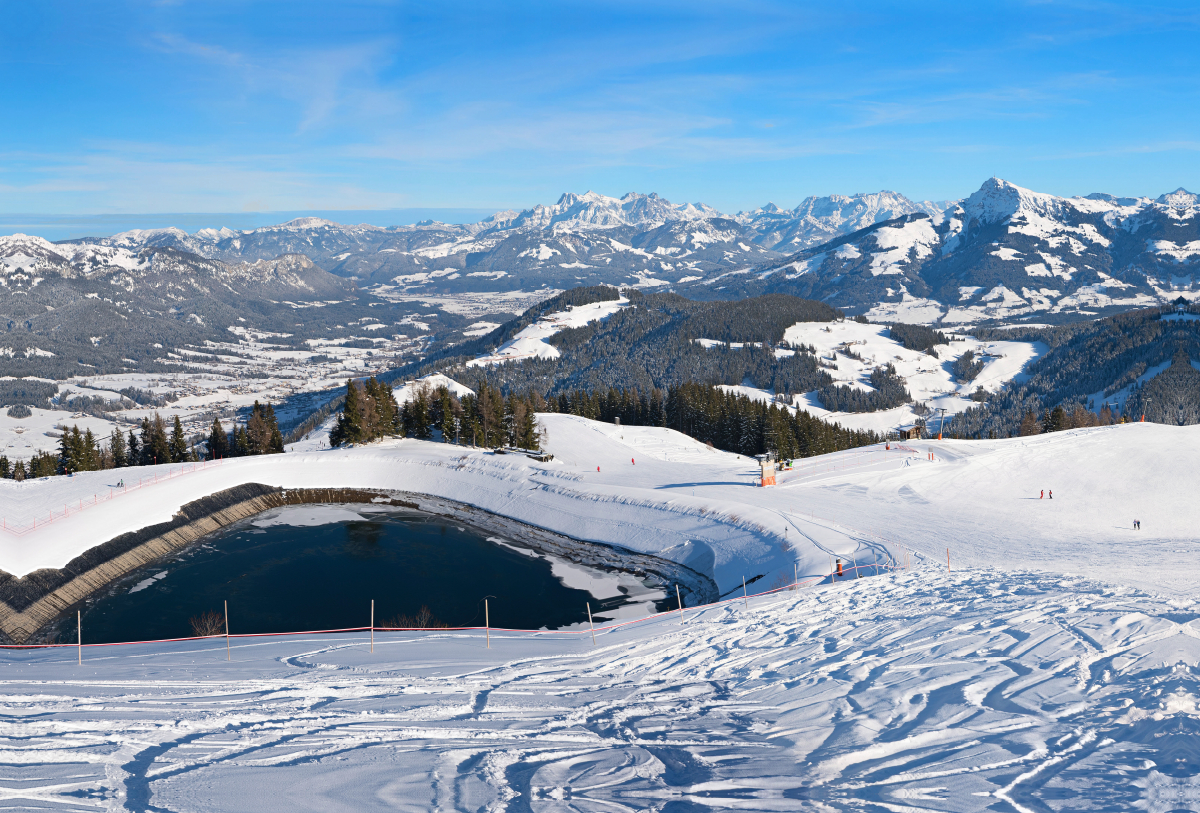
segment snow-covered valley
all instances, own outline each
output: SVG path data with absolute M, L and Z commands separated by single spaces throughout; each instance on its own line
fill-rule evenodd
M 1007 440 L 915 442 L 800 460 L 773 488 L 755 487 L 753 460 L 713 450 L 667 429 L 611 426 L 570 416 L 544 415 L 552 463 L 416 441 L 235 460 L 147 485 L 25 533 L 0 536 L 0 567 L 16 575 L 63 564 L 89 546 L 171 515 L 181 504 L 244 481 L 296 487 L 353 486 L 439 494 L 570 536 L 656 554 L 706 571 L 733 600 L 596 634 L 493 631 L 489 649 L 483 630 L 377 634 L 373 653 L 366 633 L 278 638 L 234 637 L 228 662 L 224 639 L 84 648 L 80 667 L 75 648 L 3 652 L 4 710 L 0 740 L 7 798 L 49 809 L 274 810 L 639 810 L 648 809 L 843 810 L 1191 810 L 1197 759 L 1190 739 L 1198 721 L 1196 589 L 1200 550 L 1195 541 L 1197 429 L 1131 424 Z M 0 485 L 7 528 L 96 493 L 111 472 Z M 911 569 L 829 583 L 831 557 L 868 564 L 891 558 Z M 803 587 L 756 598 L 753 593 L 788 584 L 798 572 Z M 744 601 L 740 579 L 761 574 Z

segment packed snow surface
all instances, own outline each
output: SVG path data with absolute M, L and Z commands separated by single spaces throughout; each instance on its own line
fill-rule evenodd
M 581 811 L 665 809 L 818 810 L 1193 810 L 1200 646 L 1196 491 L 1200 428 L 1134 424 L 996 441 L 915 442 L 800 460 L 771 488 L 754 487 L 752 460 L 714 450 L 666 429 L 612 426 L 569 416 L 544 416 L 554 463 L 408 440 L 358 448 L 233 460 L 145 485 L 22 535 L 4 534 L 0 566 L 12 573 L 61 564 L 89 545 L 170 515 L 182 503 L 244 481 L 293 486 L 371 486 L 437 493 L 561 532 L 673 557 L 709 572 L 732 599 L 712 608 L 679 612 L 596 634 L 492 631 L 489 649 L 484 631 L 376 633 L 373 654 L 367 634 L 233 639 L 228 662 L 223 639 L 83 649 L 80 667 L 75 648 L 2 652 L 5 715 L 0 721 L 5 798 L 39 809 L 190 810 L 486 810 Z M 0 485 L 4 512 L 47 513 L 107 484 L 112 472 Z M 913 569 L 829 584 L 829 558 L 871 564 L 890 555 Z M 743 600 L 740 577 L 764 573 L 749 593 L 788 583 L 798 569 L 802 587 Z

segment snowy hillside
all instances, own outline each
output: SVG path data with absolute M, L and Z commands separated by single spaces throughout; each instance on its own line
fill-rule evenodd
M 546 342 L 548 338 L 567 328 L 581 327 L 594 321 L 604 319 L 630 304 L 624 296 L 616 300 L 574 306 L 566 310 L 547 314 L 534 323 L 522 329 L 511 339 L 503 343 L 492 352 L 470 361 L 467 366 L 482 366 L 533 358 L 557 358 L 561 355 L 558 349 Z
M 540 415 L 556 460 L 547 463 L 438 443 L 404 440 L 348 449 L 236 459 L 121 493 L 62 519 L 62 506 L 91 501 L 119 479 L 105 471 L 23 482 L 0 481 L 6 528 L 39 526 L 20 536 L 3 536 L 0 569 L 20 576 L 40 567 L 59 567 L 94 543 L 153 522 L 166 521 L 181 504 L 245 481 L 290 487 L 336 486 L 411 489 L 460 500 L 565 534 L 665 556 L 708 572 L 723 592 L 740 583 L 741 575 L 760 576 L 768 584 L 792 573 L 796 561 L 803 577 L 829 574 L 828 552 L 848 558 L 898 553 L 900 544 L 941 561 L 949 545 L 965 566 L 1045 569 L 1119 580 L 1151 589 L 1188 590 L 1189 568 L 1159 573 L 1159 553 L 1188 557 L 1200 554 L 1176 550 L 1192 536 L 1196 514 L 1189 497 L 1196 474 L 1188 462 L 1200 449 L 1200 428 L 1131 424 L 996 441 L 914 441 L 891 450 L 872 447 L 801 460 L 770 489 L 753 486 L 757 465 L 750 459 L 713 450 L 670 429 L 618 427 L 568 415 Z M 167 473 L 168 466 L 128 470 L 142 480 Z M 1143 471 L 1137 480 L 1115 480 L 1112 472 Z M 1055 491 L 1054 501 L 1037 499 L 1042 488 Z M 1129 529 L 1135 517 L 1145 522 L 1140 535 Z
M 229 810 L 510 809 L 520 800 L 534 810 L 646 809 L 694 800 L 706 809 L 794 810 L 808 802 L 829 810 L 1177 810 L 1190 792 L 1190 731 L 1200 717 L 1192 667 L 1199 657 L 1195 581 L 1200 559 L 1193 543 L 1200 429 L 1133 424 L 1014 440 L 912 444 L 912 449 L 862 450 L 803 461 L 774 488 L 751 487 L 749 461 L 706 449 L 667 430 L 618 428 L 565 416 L 547 416 L 554 465 L 412 441 L 356 449 L 239 460 L 144 487 L 3 544 L 3 565 L 11 571 L 60 561 L 81 545 L 81 526 L 97 539 L 167 515 L 182 502 L 238 482 L 420 487 L 594 539 L 637 545 L 699 564 L 709 555 L 723 586 L 765 566 L 823 576 L 830 551 L 868 561 L 904 543 L 927 553 L 910 572 L 812 586 L 597 633 L 529 633 L 477 630 L 422 633 L 376 632 L 373 653 L 366 633 L 276 638 L 233 637 L 228 662 L 223 639 L 111 647 L 68 648 L 2 653 L 8 679 L 10 798 L 43 807 L 103 797 L 113 809 Z M 106 472 L 20 484 L 0 483 L 4 503 L 38 514 L 103 484 Z
M 796 396 L 793 405 L 823 419 L 850 427 L 886 432 L 901 426 L 911 426 L 918 418 L 913 405 L 922 404 L 932 411 L 927 414 L 931 428 L 938 425 L 931 417 L 942 409 L 953 415 L 978 404 L 969 398 L 981 387 L 990 394 L 1020 377 L 1026 366 L 1046 352 L 1045 345 L 1030 342 L 980 341 L 972 337 L 957 337 L 949 344 L 935 347 L 936 356 L 908 349 L 891 337 L 886 326 L 845 321 L 828 325 L 816 323 L 799 323 L 785 332 L 784 343 L 815 347 L 820 358 L 828 360 L 825 370 L 838 383 L 870 391 L 869 377 L 874 369 L 891 363 L 902 379 L 915 404 L 869 413 L 841 413 L 826 411 L 814 392 Z M 971 381 L 958 380 L 953 373 L 954 362 L 970 350 L 984 366 Z

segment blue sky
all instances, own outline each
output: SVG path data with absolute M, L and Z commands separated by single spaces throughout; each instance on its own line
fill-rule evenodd
M 528 3 L 258 2 L 59 2 L 7 3 L 0 38 L 0 213 L 238 212 L 445 207 L 496 209 L 554 201 L 562 191 L 656 192 L 674 201 L 702 201 L 729 212 L 773 202 L 791 208 L 805 196 L 891 189 L 917 199 L 962 198 L 993 174 L 1038 190 L 1060 194 L 1158 195 L 1181 185 L 1200 192 L 1200 11 L 1195 3 L 859 3 Z

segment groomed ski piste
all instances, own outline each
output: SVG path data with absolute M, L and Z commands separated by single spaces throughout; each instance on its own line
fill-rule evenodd
M 120 533 L 167 520 L 182 504 L 242 483 L 407 490 L 448 498 L 574 537 L 673 558 L 713 577 L 725 599 L 609 629 L 560 631 L 375 632 L 373 653 L 368 632 L 262 637 L 219 638 L 160 643 L 0 651 L 4 718 L 0 718 L 0 786 L 7 805 L 42 810 L 523 810 L 542 811 L 711 810 L 1196 810 L 1199 614 L 1195 597 L 1199 429 L 1133 424 L 995 441 L 912 441 L 801 460 L 772 487 L 756 487 L 754 461 L 711 449 L 671 430 L 607 425 L 572 416 L 546 415 L 551 462 L 414 440 L 242 459 L 167 476 L 104 500 L 113 471 L 0 485 L 6 528 L 77 508 L 30 532 L 0 534 L 0 568 L 16 575 L 55 566 Z M 831 558 L 863 565 L 863 578 L 829 579 Z

